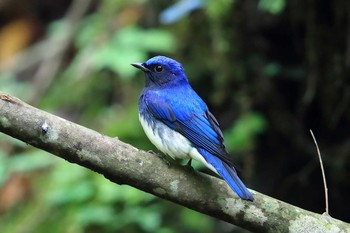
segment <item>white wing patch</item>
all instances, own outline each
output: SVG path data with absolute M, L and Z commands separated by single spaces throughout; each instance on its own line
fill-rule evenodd
M 157 124 L 150 123 L 141 115 L 139 115 L 139 119 L 144 131 L 149 139 L 159 150 L 168 155 L 174 159 L 189 159 L 191 158 L 204 164 L 208 168 L 216 173 L 217 173 L 216 169 L 204 159 L 204 157 L 200 154 L 196 148 L 191 145 L 191 142 L 179 133 L 171 129 L 166 125 L 158 120 Z

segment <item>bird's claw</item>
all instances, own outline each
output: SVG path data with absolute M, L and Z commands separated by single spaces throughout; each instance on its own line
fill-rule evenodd
M 195 170 L 194 169 L 191 164 L 192 163 L 192 159 L 191 159 L 186 163 L 185 167 L 191 171 Z
M 192 159 L 188 159 L 190 160 L 186 163 L 186 167 L 187 166 L 192 168 L 191 163 L 192 163 Z

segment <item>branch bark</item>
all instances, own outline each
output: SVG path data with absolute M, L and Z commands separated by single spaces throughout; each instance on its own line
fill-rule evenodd
M 128 185 L 189 208 L 255 232 L 350 232 L 350 224 L 341 221 L 328 216 L 310 212 L 262 194 L 252 190 L 255 201 L 249 202 L 239 199 L 230 189 L 223 180 L 180 166 L 167 164 L 159 157 L 133 147 L 114 138 L 109 137 L 31 106 L 16 98 L 0 92 L 0 131 L 31 145 L 49 152 L 66 160 L 80 165 L 102 174 L 108 179 L 115 183 Z

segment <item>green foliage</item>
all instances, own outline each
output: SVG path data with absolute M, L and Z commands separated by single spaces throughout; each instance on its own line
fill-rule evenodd
M 17 153 L 16 155 L 8 157 L 5 151 L 0 148 L 0 187 L 4 185 L 11 175 L 15 173 L 28 173 L 39 170 L 44 169 L 53 164 L 58 158 L 52 158 L 48 157 L 46 152 L 41 150 L 25 150 L 25 152 Z M 25 144 L 13 138 L 9 141 L 12 141 L 13 145 L 16 145 L 24 149 L 26 146 Z M 6 137 L 0 137 L 0 143 L 2 138 L 3 139 Z
M 103 28 L 103 22 L 96 17 L 91 16 L 85 23 L 81 29 L 81 32 L 77 38 L 77 44 L 81 52 L 85 55 L 90 51 L 95 51 L 92 53 L 88 53 L 95 70 L 109 69 L 121 75 L 121 77 L 130 78 L 136 74 L 137 70 L 133 69 L 130 69 L 130 63 L 137 61 L 146 61 L 148 52 L 167 53 L 174 51 L 175 47 L 174 39 L 169 32 L 162 30 L 155 29 L 149 30 L 144 30 L 134 26 L 130 26 L 122 28 L 115 32 L 105 41 L 97 47 L 91 48 L 91 46 L 97 46 L 91 43 L 91 38 L 95 38 L 99 34 L 100 30 L 93 31 L 92 25 L 96 25 L 97 29 Z
M 27 82 L 15 82 L 15 74 L 10 72 L 0 73 L 0 83 L 1 91 L 17 96 L 19 98 L 28 99 L 32 96 L 33 92 L 31 85 Z
M 225 133 L 225 141 L 227 146 L 229 150 L 239 152 L 246 151 L 250 151 L 254 149 L 255 145 L 255 139 L 257 135 L 263 132 L 266 128 L 267 124 L 265 118 L 261 114 L 255 113 L 248 113 L 243 115 L 238 119 L 235 122 L 233 127 Z
M 231 72 L 227 67 L 232 67 L 231 60 L 224 56 L 234 49 L 224 21 L 231 16 L 236 0 L 207 1 L 205 19 L 207 24 L 194 31 L 188 20 L 182 21 L 182 28 L 172 27 L 162 27 L 154 23 L 146 29 L 138 25 L 136 21 L 130 20 L 124 10 L 130 11 L 142 20 L 143 14 L 139 9 L 149 7 L 160 10 L 151 3 L 140 6 L 140 1 L 123 1 L 103 0 L 93 13 L 83 17 L 75 32 L 70 53 L 65 55 L 64 65 L 39 100 L 38 107 L 45 109 L 105 134 L 116 137 L 139 148 L 147 150 L 155 148 L 146 137 L 138 121 L 138 97 L 144 83 L 144 79 L 133 79 L 137 76 L 142 77 L 139 71 L 131 67 L 129 63 L 145 61 L 151 54 L 161 54 L 168 53 L 181 57 L 181 51 L 189 45 L 190 54 L 226 54 L 216 59 L 197 56 L 198 74 L 205 73 L 207 67 L 215 69 L 218 89 L 223 97 L 213 101 L 219 105 L 226 96 L 225 89 L 232 77 Z M 217 225 L 212 218 L 161 200 L 148 194 L 127 186 L 120 186 L 110 182 L 102 176 L 67 162 L 15 140 L 0 135 L 0 144 L 10 145 L 8 151 L 0 147 L 0 187 L 4 187 L 14 173 L 28 178 L 31 191 L 10 210 L 0 217 L 0 228 L 2 233 L 31 232 L 142 232 L 170 233 L 179 232 L 217 232 Z M 255 113 L 250 113 L 242 116 L 225 135 L 227 147 L 237 151 L 245 151 L 254 149 L 256 136 L 267 127 L 263 116 Z M 17 72 L 1 73 L 0 80 L 1 90 L 17 96 L 26 101 L 30 100 L 40 84 L 31 82 L 31 77 L 19 79 Z M 49 25 L 48 32 L 51 37 L 58 40 L 68 34 L 69 28 L 65 20 L 58 20 Z M 203 31 L 208 34 L 213 34 L 213 45 L 208 45 L 207 37 L 203 36 L 200 47 L 191 39 L 202 36 Z M 266 70 L 266 76 L 272 76 L 279 72 L 278 66 L 271 64 Z M 245 76 L 240 68 L 235 67 L 235 78 Z M 179 36 L 191 38 L 185 43 L 177 45 Z M 123 13 L 127 23 L 120 23 Z M 198 163 L 194 163 L 194 168 L 203 168 Z M 156 19 L 158 11 L 151 13 Z M 191 56 L 186 53 L 185 58 Z
M 267 13 L 274 14 L 280 14 L 284 9 L 285 8 L 286 0 L 260 0 L 258 6 L 258 8 L 262 11 L 269 12 Z
M 208 15 L 213 21 L 217 21 L 222 19 L 225 16 L 229 15 L 230 13 L 231 8 L 235 2 L 235 0 L 208 0 L 206 4 L 206 10 Z
M 176 228 L 197 230 L 193 220 L 207 217 L 162 201 L 150 195 L 127 186 L 119 186 L 110 182 L 100 175 L 61 160 L 40 150 L 28 149 L 27 145 L 7 137 L 0 137 L 0 143 L 7 140 L 16 148 L 15 153 L 8 155 L 6 151 L 0 149 L 0 185 L 4 186 L 13 174 L 19 174 L 30 177 L 30 185 L 33 190 L 33 194 L 17 204 L 17 208 L 4 214 L 0 220 L 1 233 L 30 232 L 117 232 L 150 232 L 169 233 L 176 232 Z M 133 62 L 140 62 L 147 59 L 149 53 L 171 53 L 177 48 L 171 32 L 160 28 L 145 30 L 133 24 L 115 28 L 110 22 L 116 13 L 133 3 L 119 3 L 104 0 L 99 10 L 83 19 L 77 30 L 74 40 L 77 51 L 68 66 L 60 71 L 39 103 L 40 107 L 55 112 L 60 112 L 80 123 L 111 136 L 115 136 L 140 148 L 154 149 L 146 138 L 138 121 L 137 102 L 143 83 L 138 78 L 136 87 L 131 78 L 138 72 L 129 65 Z M 2 74 L 0 81 L 1 90 L 15 95 L 26 100 L 31 98 L 35 89 L 30 82 L 23 82 L 15 79 L 15 73 Z M 64 21 L 56 21 L 49 26 L 49 36 L 58 40 L 69 31 Z M 171 212 L 171 216 L 183 216 L 187 221 L 180 226 L 172 225 L 171 221 L 165 225 L 170 210 L 178 207 L 177 213 Z M 114 104 L 108 103 L 112 97 Z M 202 232 L 212 232 L 208 229 Z M 208 223 L 208 227 L 213 225 Z
M 267 64 L 264 70 L 263 70 L 265 75 L 268 77 L 274 77 L 281 73 L 281 67 L 278 63 L 274 62 L 270 62 L 272 63 Z

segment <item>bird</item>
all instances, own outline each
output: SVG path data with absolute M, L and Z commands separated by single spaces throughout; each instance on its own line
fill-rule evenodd
M 142 63 L 132 63 L 131 65 L 145 73 L 146 81 L 140 96 L 138 105 L 139 109 L 139 119 L 145 133 L 149 139 L 160 151 L 174 159 L 186 159 L 198 161 L 223 178 L 229 186 L 242 200 L 253 201 L 254 199 L 252 195 L 238 176 L 233 162 L 225 147 L 223 134 L 215 117 L 209 110 L 206 104 L 198 94 L 191 87 L 182 65 L 175 60 L 164 56 L 155 56 Z

